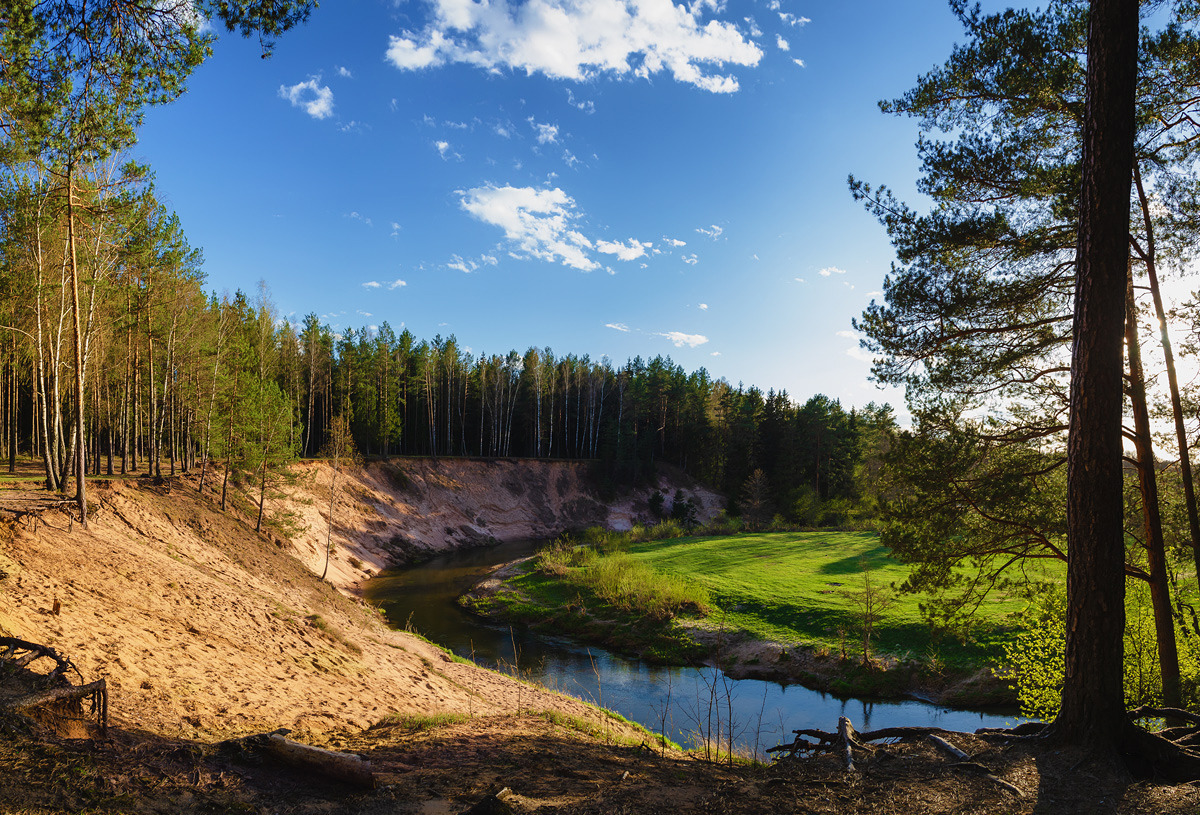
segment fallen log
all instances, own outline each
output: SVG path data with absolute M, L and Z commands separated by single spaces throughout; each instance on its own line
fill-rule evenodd
M 269 733 L 257 734 L 222 742 L 222 747 L 251 752 L 257 752 L 282 764 L 318 774 L 327 778 L 370 789 L 376 787 L 377 779 L 369 761 L 356 754 L 335 751 L 304 744 L 286 738 L 287 729 Z

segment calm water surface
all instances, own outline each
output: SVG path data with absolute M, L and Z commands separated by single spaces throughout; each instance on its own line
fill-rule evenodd
M 527 678 L 618 712 L 656 732 L 662 731 L 684 746 L 695 746 L 697 733 L 716 733 L 718 715 L 710 710 L 710 699 L 719 701 L 722 742 L 732 716 L 735 744 L 750 753 L 791 740 L 792 730 L 807 728 L 834 730 L 839 716 L 847 716 L 859 731 L 894 726 L 933 726 L 968 731 L 981 727 L 1011 725 L 1015 717 L 949 709 L 914 701 L 876 702 L 841 698 L 795 686 L 750 679 L 732 680 L 716 669 L 665 667 L 628 659 L 598 649 L 514 628 L 491 625 L 460 608 L 454 601 L 496 565 L 533 553 L 533 542 L 515 542 L 443 556 L 411 569 L 383 574 L 367 583 L 367 597 L 385 610 L 394 628 L 409 626 L 433 641 L 484 666 L 513 672 L 513 665 Z

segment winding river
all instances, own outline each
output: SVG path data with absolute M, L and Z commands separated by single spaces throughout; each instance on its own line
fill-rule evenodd
M 599 649 L 518 629 L 492 625 L 458 607 L 456 599 L 495 566 L 533 553 L 533 542 L 512 542 L 498 546 L 449 554 L 401 571 L 384 573 L 367 583 L 367 599 L 384 609 L 393 627 L 407 626 L 449 650 L 485 666 L 506 671 L 603 706 L 689 747 L 698 745 L 697 734 L 726 736 L 732 718 L 735 748 L 762 757 L 766 748 L 789 740 L 793 730 L 806 728 L 835 729 L 839 716 L 847 716 L 859 731 L 910 724 L 969 731 L 980 727 L 1012 725 L 1014 717 L 948 709 L 916 701 L 878 702 L 840 698 L 801 687 L 750 679 L 732 680 L 715 668 L 664 667 L 624 658 Z

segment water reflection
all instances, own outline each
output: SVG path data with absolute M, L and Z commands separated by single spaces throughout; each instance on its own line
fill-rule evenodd
M 1011 725 L 1011 717 L 942 708 L 915 701 L 877 702 L 839 698 L 797 686 L 754 680 L 733 680 L 714 668 L 691 669 L 651 665 L 552 637 L 537 636 L 523 630 L 491 625 L 464 611 L 454 601 L 493 566 L 532 553 L 533 543 L 517 542 L 440 557 L 415 568 L 374 578 L 367 586 L 368 599 L 384 608 L 394 626 L 412 628 L 455 653 L 485 666 L 518 673 L 546 686 L 600 704 L 690 747 L 697 744 L 696 734 L 720 735 L 722 743 L 728 739 L 728 722 L 732 721 L 734 746 L 749 753 L 790 740 L 793 729 L 834 729 L 839 716 L 847 716 L 860 731 L 908 724 L 969 731 L 979 727 Z

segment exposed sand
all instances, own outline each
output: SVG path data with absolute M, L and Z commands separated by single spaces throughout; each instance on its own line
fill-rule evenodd
M 367 573 L 416 552 L 476 544 L 490 535 L 498 539 L 545 536 L 580 522 L 631 521 L 646 493 L 628 496 L 611 511 L 583 494 L 583 465 L 541 463 L 523 466 L 421 461 L 405 463 L 409 475 L 402 491 L 381 465 L 340 474 L 329 578 L 342 592 L 314 578 L 322 570 L 331 467 L 322 463 L 304 463 L 288 502 L 308 528 L 291 542 L 253 532 L 247 519 L 217 511 L 214 499 L 197 495 L 195 475 L 177 479 L 171 488 L 131 480 L 97 483 L 92 489 L 93 512 L 87 532 L 71 521 L 65 507 L 22 516 L 0 530 L 0 632 L 51 646 L 73 660 L 87 680 L 105 676 L 110 686 L 113 722 L 171 735 L 213 738 L 285 727 L 311 739 L 367 727 L 389 714 L 496 714 L 534 707 L 594 717 L 585 705 L 452 660 L 445 652 L 413 636 L 389 630 L 379 615 L 353 596 Z

